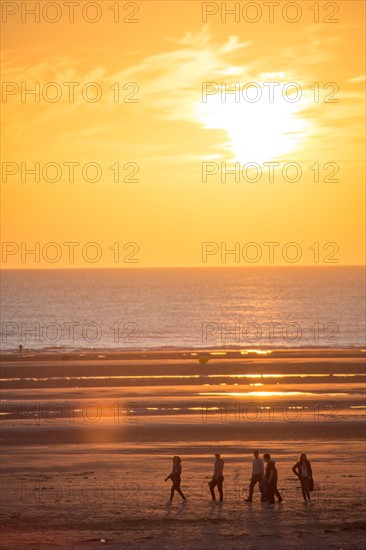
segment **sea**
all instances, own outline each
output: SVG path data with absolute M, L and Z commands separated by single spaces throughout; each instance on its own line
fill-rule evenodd
M 319 348 L 365 348 L 365 272 L 363 267 L 318 266 L 314 267 L 251 267 L 122 269 L 4 270 L 1 275 L 1 351 L 14 352 L 21 346 L 23 350 L 104 350 L 227 349 Z

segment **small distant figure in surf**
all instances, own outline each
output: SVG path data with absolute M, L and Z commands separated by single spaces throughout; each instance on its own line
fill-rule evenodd
M 220 501 L 221 504 L 223 501 L 223 484 L 224 478 L 223 473 L 224 465 L 224 461 L 219 453 L 215 453 L 216 460 L 214 467 L 214 472 L 211 480 L 208 484 L 209 486 L 212 499 L 213 502 L 216 502 L 216 497 L 214 489 L 217 485 Z
M 312 491 L 314 485 L 311 465 L 307 458 L 306 454 L 304 453 L 300 455 L 300 460 L 293 466 L 292 470 L 297 477 L 300 481 L 301 485 L 302 493 L 304 499 L 304 503 L 307 504 L 311 501 L 310 495 L 310 491 Z
M 263 460 L 259 458 L 259 451 L 255 449 L 254 453 L 254 458 L 252 462 L 252 474 L 250 483 L 249 488 L 249 496 L 245 500 L 245 502 L 252 502 L 253 493 L 256 483 L 261 484 L 263 480 L 264 476 L 264 465 Z
M 20 344 L 18 349 L 20 354 L 21 353 L 22 353 L 23 348 L 22 344 Z
M 165 479 L 165 481 L 171 478 L 172 482 L 171 493 L 170 499 L 167 503 L 168 505 L 172 504 L 173 499 L 175 491 L 179 493 L 185 503 L 187 500 L 180 488 L 181 478 L 181 470 L 182 472 L 181 460 L 179 456 L 173 456 L 173 466 L 171 474 Z

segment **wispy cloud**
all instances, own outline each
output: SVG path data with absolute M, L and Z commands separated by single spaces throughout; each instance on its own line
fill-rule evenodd
M 261 56 L 256 55 L 256 43 L 248 41 L 242 41 L 236 36 L 229 36 L 224 42 L 214 39 L 208 27 L 197 33 L 189 32 L 180 38 L 167 40 L 167 51 L 146 57 L 136 64 L 125 66 L 116 72 L 110 72 L 103 66 L 99 65 L 85 71 L 82 52 L 72 58 L 59 56 L 49 58 L 34 66 L 29 66 L 26 61 L 26 52 L 6 51 L 2 80 L 16 83 L 38 81 L 41 87 L 48 82 L 78 82 L 73 103 L 68 102 L 68 88 L 63 87 L 63 98 L 57 103 L 42 102 L 19 106 L 19 96 L 10 96 L 4 107 L 9 111 L 7 135 L 13 143 L 17 141 L 20 149 L 35 150 L 50 139 L 55 149 L 62 150 L 70 144 L 86 149 L 92 142 L 104 155 L 122 147 L 131 149 L 138 144 L 151 142 L 154 125 L 160 124 L 183 123 L 190 124 L 193 132 L 199 132 L 201 128 L 215 128 L 207 120 L 197 115 L 197 110 L 202 103 L 202 82 L 227 82 L 228 87 L 235 83 L 275 81 L 283 84 L 294 80 L 305 89 L 304 99 L 291 114 L 296 117 L 300 116 L 307 120 L 306 132 L 315 138 L 313 145 L 318 150 L 328 146 L 329 132 L 333 131 L 334 124 L 340 124 L 356 112 L 352 106 L 351 94 L 356 102 L 361 99 L 360 91 L 354 89 L 353 85 L 364 81 L 364 76 L 350 76 L 348 80 L 350 86 L 349 90 L 342 90 L 343 104 L 338 104 L 330 117 L 329 111 L 312 102 L 313 92 L 308 89 L 314 78 L 313 64 L 331 60 L 331 49 L 321 48 L 326 53 L 319 55 L 319 49 L 323 40 L 318 30 L 312 27 L 307 30 L 309 40 L 276 53 L 267 52 Z M 139 89 L 138 94 L 139 102 L 135 104 L 114 104 L 111 86 L 116 83 L 137 82 Z M 103 91 L 102 99 L 96 104 L 87 103 L 79 91 L 85 84 L 96 81 Z M 166 155 L 166 148 L 171 145 L 171 138 L 164 134 L 161 127 L 154 153 L 156 158 L 160 149 L 162 162 Z M 222 154 L 227 154 L 228 143 L 221 139 L 215 142 L 216 152 L 221 148 Z M 216 153 L 212 148 L 206 152 L 208 156 Z M 177 151 L 175 157 L 180 158 L 182 153 Z M 128 55 L 121 63 L 127 63 Z
M 354 77 L 353 77 L 348 80 L 348 82 L 355 83 L 361 83 L 366 81 L 366 75 L 362 75 Z

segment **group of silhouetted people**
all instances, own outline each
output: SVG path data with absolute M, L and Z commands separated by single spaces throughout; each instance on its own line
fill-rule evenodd
M 278 476 L 277 470 L 275 466 L 275 462 L 267 452 L 263 456 L 263 460 L 259 458 L 259 452 L 254 450 L 254 456 L 252 468 L 252 475 L 249 490 L 249 495 L 245 502 L 252 502 L 253 493 L 256 483 L 258 483 L 261 494 L 261 502 L 268 502 L 270 506 L 274 505 L 275 501 L 274 497 L 276 496 L 280 504 L 283 499 L 277 488 Z M 266 468 L 264 471 L 264 461 L 266 464 Z
M 265 453 L 262 460 L 259 456 L 259 451 L 255 450 L 252 465 L 252 473 L 249 488 L 249 495 L 245 502 L 251 503 L 255 486 L 258 482 L 261 495 L 261 502 L 267 502 L 269 507 L 273 507 L 275 503 L 275 496 L 280 504 L 284 500 L 277 488 L 278 476 L 275 460 L 271 459 L 270 454 Z M 300 460 L 293 466 L 292 470 L 300 481 L 304 503 L 308 504 L 311 500 L 310 495 L 314 487 L 311 465 L 305 453 L 300 455 Z M 224 461 L 219 453 L 215 453 L 214 471 L 211 479 L 208 483 L 212 500 L 212 502 L 216 502 L 215 488 L 217 487 L 219 498 L 219 504 L 223 503 L 223 484 L 224 478 L 223 474 L 224 466 Z M 174 456 L 172 472 L 165 480 L 171 479 L 172 483 L 170 499 L 167 504 L 171 504 L 176 490 L 182 498 L 184 504 L 187 500 L 180 487 L 182 469 L 180 456 Z

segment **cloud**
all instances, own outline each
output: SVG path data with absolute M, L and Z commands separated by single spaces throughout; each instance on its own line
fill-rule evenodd
M 102 154 L 146 145 L 148 150 L 152 137 L 156 143 L 154 157 L 166 158 L 167 147 L 171 147 L 171 123 L 189 124 L 194 135 L 206 128 L 204 139 L 214 126 L 206 119 L 196 115 L 202 105 L 202 86 L 203 82 L 227 83 L 227 88 L 236 83 L 275 81 L 282 83 L 297 81 L 305 90 L 304 99 L 291 114 L 295 117 L 302 117 L 308 121 L 302 143 L 309 142 L 312 136 L 316 139 L 312 145 L 319 151 L 328 148 L 334 125 L 345 125 L 344 136 L 347 136 L 347 118 L 355 112 L 352 102 L 360 99 L 360 93 L 342 89 L 342 102 L 336 105 L 336 112 L 314 104 L 309 86 L 316 80 L 312 63 L 332 60 L 332 50 L 323 46 L 332 44 L 332 36 L 325 39 L 312 27 L 304 31 L 309 40 L 295 43 L 289 48 L 257 55 L 256 43 L 244 41 L 233 35 L 221 41 L 215 40 L 208 26 L 198 33 L 189 32 L 180 38 L 167 40 L 166 51 L 146 57 L 134 65 L 122 66 L 120 70 L 111 73 L 101 64 L 86 70 L 83 50 L 71 58 L 64 56 L 50 57 L 33 66 L 26 63 L 27 53 L 19 50 L 5 52 L 3 82 L 10 81 L 18 83 L 37 80 L 42 88 L 47 82 L 78 82 L 73 103 L 68 102 L 68 88 L 64 86 L 61 102 L 51 103 L 19 104 L 19 98 L 11 95 L 3 107 L 9 120 L 5 135 L 14 144 L 33 153 L 49 141 L 56 150 L 61 151 L 69 146 L 87 151 L 89 146 L 97 147 Z M 123 90 L 124 83 L 138 83 L 138 103 L 114 103 L 113 83 L 120 83 L 120 100 L 133 90 Z M 103 92 L 101 100 L 96 104 L 86 102 L 81 93 L 83 86 L 94 81 L 99 84 Z M 225 155 L 230 148 L 223 135 L 212 134 L 212 148 L 206 151 L 208 156 L 220 151 Z M 348 83 L 352 84 L 364 81 L 364 76 L 349 77 Z M 175 158 L 186 157 L 187 152 L 171 152 Z M 121 60 L 121 65 L 132 59 L 126 54 Z M 356 123 L 352 122 L 353 133 Z
M 348 82 L 355 83 L 365 82 L 366 78 L 366 75 L 359 75 L 361 76 L 354 77 L 349 79 Z

